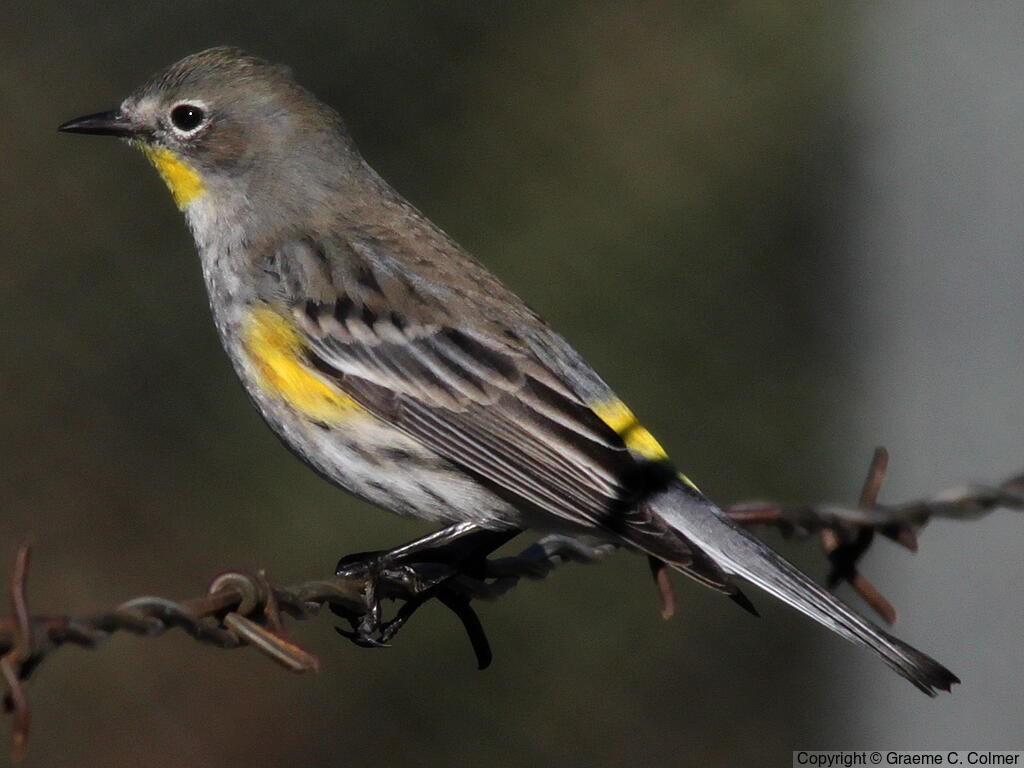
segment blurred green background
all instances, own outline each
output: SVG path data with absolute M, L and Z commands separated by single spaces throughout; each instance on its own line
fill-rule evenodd
M 190 597 L 223 567 L 259 565 L 283 584 L 328 573 L 339 555 L 397 544 L 428 530 L 361 504 L 328 486 L 284 451 L 248 405 L 215 338 L 190 238 L 166 191 L 141 156 L 114 142 L 56 135 L 55 125 L 79 114 L 110 108 L 152 72 L 191 51 L 228 42 L 291 65 L 301 81 L 342 112 L 365 155 L 384 176 L 560 328 L 634 407 L 690 476 L 717 500 L 852 501 L 874 442 L 894 446 L 892 499 L 1014 471 L 1024 455 L 1021 295 L 1020 90 L 1024 65 L 1013 41 L 1024 24 L 1019 5 L 1000 4 L 1007 18 L 959 14 L 952 2 L 851 6 L 810 2 L 566 2 L 122 3 L 39 1 L 0 6 L 0 157 L 3 367 L 0 371 L 0 560 L 28 533 L 37 545 L 30 587 L 35 610 L 84 612 L 144 593 Z M 291 677 L 251 651 L 224 653 L 173 634 L 157 641 L 118 637 L 99 652 L 61 651 L 31 685 L 35 716 L 28 766 L 499 765 L 787 765 L 793 749 L 843 747 L 953 748 L 1021 745 L 1020 689 L 1020 557 L 1020 527 L 1005 517 L 968 526 L 936 525 L 925 534 L 917 561 L 881 543 L 868 571 L 902 610 L 898 633 L 949 664 L 967 683 L 951 697 L 929 702 L 880 664 L 757 594 L 760 622 L 713 594 L 681 582 L 678 618 L 662 623 L 644 561 L 621 554 L 599 567 L 570 567 L 480 609 L 497 657 L 491 670 L 479 674 L 458 624 L 442 609 L 425 609 L 388 651 L 361 651 L 336 638 L 327 618 L 294 627 L 294 638 L 322 657 L 319 676 Z M 951 55 L 980 69 L 958 92 L 942 66 Z M 779 545 L 818 576 L 825 570 L 815 546 Z M 961 602 L 986 607 L 967 624 Z M 977 417 L 954 418 L 972 401 Z

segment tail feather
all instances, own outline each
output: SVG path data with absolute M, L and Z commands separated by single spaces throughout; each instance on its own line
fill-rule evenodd
M 954 674 L 933 659 L 884 631 L 852 610 L 761 541 L 740 527 L 707 500 L 680 486 L 672 488 L 653 502 L 658 515 L 667 523 L 717 561 L 724 570 L 744 578 L 817 621 L 848 641 L 874 651 L 889 666 L 929 696 L 934 696 L 937 690 L 949 691 L 952 684 L 961 682 Z

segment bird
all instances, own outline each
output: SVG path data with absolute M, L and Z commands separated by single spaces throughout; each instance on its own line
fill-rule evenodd
M 486 553 L 525 530 L 568 533 L 610 542 L 680 572 L 752 609 L 736 580 L 744 579 L 875 655 L 930 697 L 960 680 L 943 665 L 866 620 L 730 518 L 677 469 L 654 436 L 573 347 L 499 279 L 389 185 L 362 157 L 340 115 L 299 84 L 289 68 L 225 45 L 190 54 L 152 77 L 113 109 L 62 123 L 59 131 L 120 137 L 142 150 L 166 183 L 194 238 L 216 330 L 244 389 L 270 428 L 292 452 L 328 481 L 380 508 L 443 526 L 430 535 L 376 556 L 396 564 L 424 549 L 467 540 Z

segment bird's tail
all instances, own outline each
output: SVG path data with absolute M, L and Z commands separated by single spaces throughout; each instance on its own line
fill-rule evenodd
M 687 539 L 716 561 L 726 571 L 744 578 L 817 621 L 852 643 L 868 648 L 880 656 L 885 663 L 928 695 L 934 696 L 937 689 L 949 691 L 952 684 L 961 682 L 956 676 L 938 662 L 891 635 L 856 613 L 757 538 L 739 526 L 711 503 L 682 485 L 674 486 L 651 502 L 658 515 Z

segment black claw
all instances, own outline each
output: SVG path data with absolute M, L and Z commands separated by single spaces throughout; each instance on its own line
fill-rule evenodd
M 479 670 L 488 669 L 493 659 L 493 655 L 490 645 L 478 616 L 472 607 L 467 597 L 450 592 L 442 591 L 438 596 L 439 600 L 459 617 L 468 636 L 477 660 Z
M 401 606 L 394 619 L 384 625 L 381 630 L 380 635 L 381 641 L 387 643 L 395 636 L 413 614 L 426 600 L 426 598 L 415 598 L 407 601 Z
M 391 647 L 388 643 L 373 637 L 369 636 L 358 630 L 352 631 L 348 631 L 336 626 L 335 631 L 341 636 L 349 640 L 358 646 L 368 648 L 380 648 Z

